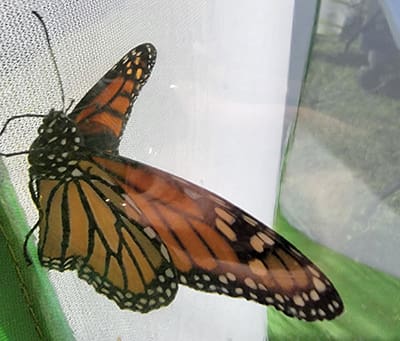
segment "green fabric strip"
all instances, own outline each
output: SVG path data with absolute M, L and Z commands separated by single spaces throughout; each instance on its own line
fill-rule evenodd
M 30 228 L 26 222 L 23 211 L 20 207 L 14 190 L 9 180 L 7 170 L 0 159 L 0 255 L 2 276 L 0 276 L 0 341 L 5 340 L 73 340 L 72 333 L 65 319 L 53 288 L 48 278 L 46 270 L 41 267 L 36 256 L 36 247 L 32 241 L 28 246 L 28 251 L 33 263 L 28 267 L 23 255 L 23 243 L 26 235 Z

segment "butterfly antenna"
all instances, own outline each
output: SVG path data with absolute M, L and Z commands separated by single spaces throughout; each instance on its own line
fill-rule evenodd
M 62 111 L 65 112 L 65 95 L 62 81 L 60 73 L 57 64 L 54 52 L 52 48 L 50 39 L 47 28 L 42 17 L 35 11 L 31 12 L 37 17 L 41 24 L 44 30 L 46 38 L 47 44 L 51 57 L 52 61 L 54 65 L 58 80 L 60 88 L 62 101 Z

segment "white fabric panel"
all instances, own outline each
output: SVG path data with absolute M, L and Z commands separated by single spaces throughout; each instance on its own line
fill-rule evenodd
M 268 224 L 272 223 L 277 182 L 281 136 L 286 90 L 293 5 L 293 0 L 274 2 L 259 0 L 248 1 L 110 0 L 87 1 L 3 0 L 0 4 L 0 125 L 9 116 L 26 113 L 47 113 L 51 107 L 61 108 L 59 86 L 47 48 L 43 30 L 31 10 L 38 11 L 46 21 L 68 100 L 79 100 L 98 79 L 131 48 L 142 42 L 151 42 L 158 48 L 158 57 L 153 74 L 140 96 L 123 138 L 121 154 L 161 168 L 199 184 L 223 196 Z M 75 336 L 79 340 L 174 340 L 240 341 L 265 339 L 266 307 L 242 300 L 207 294 L 181 287 L 175 301 L 168 307 L 145 315 L 121 310 L 112 302 L 97 293 L 73 272 L 61 273 L 52 272 L 50 276 Z M 39 119 L 15 121 L 0 140 L 2 151 L 27 150 L 35 135 Z M 24 156 L 6 160 L 13 180 L 31 224 L 38 218 L 28 192 L 27 161 Z

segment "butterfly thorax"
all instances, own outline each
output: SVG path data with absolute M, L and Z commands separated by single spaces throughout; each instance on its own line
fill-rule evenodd
M 34 141 L 30 148 L 28 159 L 31 166 L 30 171 L 31 177 L 37 179 L 42 178 L 57 179 L 61 179 L 69 176 L 74 170 L 78 161 L 82 156 L 79 151 L 82 144 L 82 137 L 79 133 L 74 122 L 67 117 L 64 112 L 52 109 L 48 115 L 44 119 L 42 124 L 38 130 L 39 135 Z

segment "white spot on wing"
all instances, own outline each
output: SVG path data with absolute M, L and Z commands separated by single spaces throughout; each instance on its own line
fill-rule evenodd
M 144 231 L 147 236 L 152 239 L 156 237 L 156 233 L 150 226 L 146 226 L 148 227 L 145 227 L 143 231 Z
M 122 195 L 123 197 L 127 204 L 128 203 L 130 207 L 134 209 L 139 215 L 142 215 L 142 212 L 141 211 L 135 203 L 127 194 L 124 194 Z
M 224 284 L 228 284 L 228 278 L 227 280 L 226 276 L 222 275 L 221 274 L 218 278 L 220 282 Z
M 165 259 L 169 262 L 170 262 L 170 257 L 168 252 L 165 246 L 163 245 L 161 245 L 160 249 L 161 253 Z
M 72 176 L 74 177 L 78 177 L 82 175 L 82 172 L 78 169 L 75 168 L 71 173 Z

